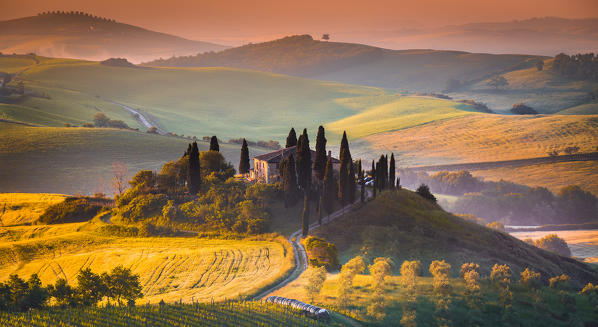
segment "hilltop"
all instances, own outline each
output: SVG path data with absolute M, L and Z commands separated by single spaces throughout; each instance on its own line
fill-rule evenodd
M 564 273 L 570 275 L 576 287 L 580 287 L 598 278 L 598 272 L 586 264 L 570 258 L 566 258 L 537 248 L 506 234 L 454 216 L 433 203 L 408 190 L 384 192 L 357 211 L 352 212 L 341 218 L 333 224 L 323 226 L 314 233 L 336 244 L 342 262 L 365 253 L 366 257 L 390 256 L 397 264 L 407 260 L 421 260 L 423 266 L 427 266 L 431 261 L 444 259 L 453 266 L 453 275 L 457 276 L 459 267 L 465 262 L 474 262 L 479 264 L 481 273 L 487 276 L 495 263 L 508 264 L 516 275 L 527 267 L 541 273 L 544 279 Z
M 0 52 L 7 53 L 34 53 L 46 56 L 102 60 L 112 57 L 124 57 L 134 62 L 146 61 L 175 54 L 182 55 L 208 51 L 218 51 L 227 47 L 207 42 L 195 41 L 171 35 L 152 31 L 106 18 L 94 16 L 86 13 L 78 12 L 47 12 L 34 16 L 4 21 L 0 22 Z
M 240 68 L 279 73 L 324 80 L 413 91 L 439 91 L 444 89 L 448 80 L 452 78 L 469 80 L 532 65 L 532 61 L 540 57 L 528 55 L 498 55 L 471 53 L 459 51 L 425 50 L 392 50 L 359 44 L 321 41 L 315 40 L 309 35 L 295 35 L 272 41 L 241 46 L 214 53 L 207 53 L 153 61 L 145 64 L 152 66 L 206 67 L 219 66 Z

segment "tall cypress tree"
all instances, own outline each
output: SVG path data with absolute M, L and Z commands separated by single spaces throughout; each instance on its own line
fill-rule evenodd
M 305 193 L 304 196 L 304 206 L 302 214 L 302 233 L 303 237 L 308 236 L 309 226 L 310 204 L 309 198 L 307 193 Z
M 377 197 L 376 196 L 377 186 L 377 176 L 376 165 L 373 159 L 372 161 L 372 178 L 374 179 L 373 188 L 373 198 Z
M 199 158 L 199 152 L 198 147 L 196 142 L 193 142 L 189 156 L 189 163 L 187 181 L 188 189 L 191 194 L 196 195 L 199 191 L 201 187 L 201 170 Z
M 308 194 L 311 186 L 312 169 L 311 152 L 309 145 L 309 140 L 306 128 L 303 133 L 299 138 L 297 146 L 297 156 L 296 160 L 297 170 L 297 178 L 298 184 L 301 190 L 304 194 Z
M 335 180 L 332 162 L 331 158 L 329 157 L 326 163 L 323 191 L 323 202 L 324 208 L 328 215 L 332 213 L 334 209 L 334 203 L 337 198 L 337 184 Z
M 364 172 L 362 169 L 362 163 L 361 158 L 358 162 L 358 180 L 360 187 L 360 202 L 363 203 L 365 202 L 365 193 L 364 176 Z
M 212 136 L 210 140 L 210 145 L 209 149 L 210 151 L 214 151 L 219 152 L 219 145 L 218 140 L 216 136 Z
M 395 187 L 395 180 L 396 176 L 395 171 L 395 162 L 394 153 L 391 153 L 388 181 L 389 181 L 388 186 L 390 189 L 394 189 Z
M 285 207 L 289 207 L 295 205 L 297 198 L 297 178 L 296 174 L 295 161 L 292 155 L 284 160 L 284 164 L 282 165 L 284 170 L 283 177 L 283 187 L 285 203 Z
M 241 174 L 245 174 L 249 173 L 250 168 L 250 164 L 248 147 L 247 143 L 245 139 L 243 139 L 243 140 L 240 157 L 239 169 L 239 173 Z
M 340 162 L 338 192 L 338 196 L 343 206 L 348 203 L 352 203 L 351 199 L 354 198 L 354 194 L 352 195 L 350 194 L 352 189 L 354 190 L 354 177 L 351 177 L 352 171 L 354 176 L 354 172 L 352 168 L 352 160 L 347 139 L 346 132 L 344 132 L 341 142 L 340 149 Z
M 327 158 L 326 149 L 326 145 L 327 141 L 325 137 L 325 131 L 323 126 L 319 126 L 316 140 L 315 151 L 315 156 L 313 165 L 313 169 L 318 182 L 321 182 L 324 178 L 325 171 Z
M 294 128 L 291 128 L 286 140 L 286 144 L 285 148 L 290 148 L 288 147 L 296 146 L 298 141 L 297 138 Z
M 349 170 L 348 183 L 348 202 L 350 203 L 354 203 L 355 201 L 356 184 L 355 181 L 355 167 L 353 163 L 354 162 L 351 162 Z

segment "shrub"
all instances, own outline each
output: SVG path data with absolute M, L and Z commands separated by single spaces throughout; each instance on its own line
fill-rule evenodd
M 505 229 L 504 224 L 496 221 L 495 222 L 489 223 L 485 226 L 487 227 L 498 231 L 505 232 Z
M 451 267 L 451 265 L 447 263 L 443 260 L 442 261 L 434 260 L 430 265 L 429 270 L 434 278 L 434 290 L 441 296 L 448 296 L 450 292 L 451 288 L 449 283 L 449 279 Z
M 436 203 L 436 199 L 434 195 L 430 192 L 430 190 L 428 186 L 424 184 L 421 184 L 416 191 L 416 193 L 424 198 L 433 202 Z
M 312 236 L 310 236 L 305 239 L 305 247 L 308 253 L 309 261 L 310 265 L 315 266 L 325 266 L 328 270 L 337 269 L 339 264 L 338 261 L 338 253 L 337 249 L 335 245 L 326 241 L 324 239 Z
M 555 234 L 551 234 L 535 241 L 535 246 L 542 249 L 567 257 L 571 257 L 571 252 L 566 242 Z
M 522 115 L 535 115 L 539 113 L 534 109 L 522 103 L 520 103 L 513 105 L 513 106 L 510 110 L 513 114 Z
M 392 274 L 394 264 L 391 258 L 385 257 L 379 257 L 374 259 L 374 263 L 368 267 L 371 277 L 372 275 L 373 282 L 372 286 L 374 291 L 383 291 L 386 277 Z
M 580 294 L 587 297 L 590 304 L 595 305 L 593 306 L 598 306 L 598 285 L 593 285 L 592 283 L 588 283 L 580 292 L 579 294 Z
M 564 291 L 568 291 L 570 287 L 570 278 L 567 274 L 562 274 L 562 275 L 554 277 L 549 279 L 549 284 L 550 288 L 554 288 L 555 289 Z
M 402 277 L 402 281 L 403 285 L 413 297 L 415 295 L 416 289 L 417 278 L 421 273 L 421 262 L 418 260 L 409 261 L 405 260 L 400 268 L 400 272 Z
M 498 286 L 502 288 L 508 288 L 511 282 L 511 278 L 512 274 L 510 267 L 506 264 L 502 265 L 495 264 L 491 270 L 490 279 Z
M 542 284 L 541 278 L 541 274 L 532 270 L 531 270 L 527 267 L 520 275 L 521 279 L 520 280 L 520 284 L 530 289 L 537 289 L 541 288 Z
M 62 202 L 49 206 L 37 220 L 38 223 L 48 224 L 63 223 L 88 221 L 92 218 L 106 205 L 110 204 L 111 200 L 99 199 L 97 200 L 93 199 L 74 197 L 68 197 Z
M 158 213 L 161 213 L 161 210 L 167 202 L 167 197 L 163 194 L 144 194 L 134 198 L 129 204 L 119 209 L 118 211 L 122 217 L 127 219 L 130 222 L 135 222 L 145 218 L 147 218 Z

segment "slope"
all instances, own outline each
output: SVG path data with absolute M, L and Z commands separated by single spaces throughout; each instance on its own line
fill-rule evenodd
M 0 52 L 9 53 L 28 53 L 33 52 L 41 55 L 50 56 L 101 60 L 113 57 L 125 57 L 132 61 L 137 62 L 151 60 L 156 58 L 170 56 L 174 53 L 181 55 L 209 51 L 225 50 L 225 46 L 204 42 L 194 41 L 117 22 L 113 20 L 80 12 L 48 12 L 32 16 L 0 22 L 0 28 L 3 32 L 0 36 Z
M 452 78 L 469 80 L 531 64 L 530 60 L 538 56 L 476 54 L 456 51 L 416 50 L 391 50 L 358 44 L 318 41 L 307 35 L 298 35 L 263 43 L 251 44 L 214 53 L 208 53 L 185 57 L 178 57 L 146 63 L 150 66 L 189 66 L 201 67 L 220 66 L 242 68 L 281 73 L 310 78 L 414 91 L 436 91 L 444 89 L 448 80 Z
M 507 264 L 511 267 L 516 275 L 527 267 L 542 273 L 543 279 L 567 273 L 577 288 L 598 278 L 598 272 L 588 265 L 572 259 L 559 256 L 534 247 L 508 235 L 458 218 L 444 211 L 438 206 L 407 190 L 393 192 L 386 191 L 360 209 L 350 213 L 345 217 L 316 231 L 315 235 L 321 236 L 336 244 L 342 262 L 346 262 L 351 257 L 365 253 L 369 259 L 379 256 L 391 256 L 395 262 L 400 263 L 404 260 L 422 260 L 422 267 L 427 267 L 431 261 L 444 259 L 453 266 L 453 275 L 457 277 L 459 268 L 465 262 L 475 262 L 479 264 L 484 275 L 488 275 L 494 263 Z

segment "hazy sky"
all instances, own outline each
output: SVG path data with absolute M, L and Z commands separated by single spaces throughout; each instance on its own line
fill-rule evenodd
M 358 31 L 390 30 L 488 21 L 507 21 L 534 17 L 555 16 L 569 18 L 586 18 L 598 15 L 598 0 L 416 0 L 412 1 L 372 0 L 355 1 L 351 0 L 302 0 L 298 1 L 276 0 L 248 0 L 242 1 L 220 0 L 71 0 L 0 0 L 0 20 L 29 16 L 47 10 L 83 11 L 115 19 L 119 21 L 189 38 L 233 44 L 270 39 L 276 36 L 303 33 L 344 33 Z

